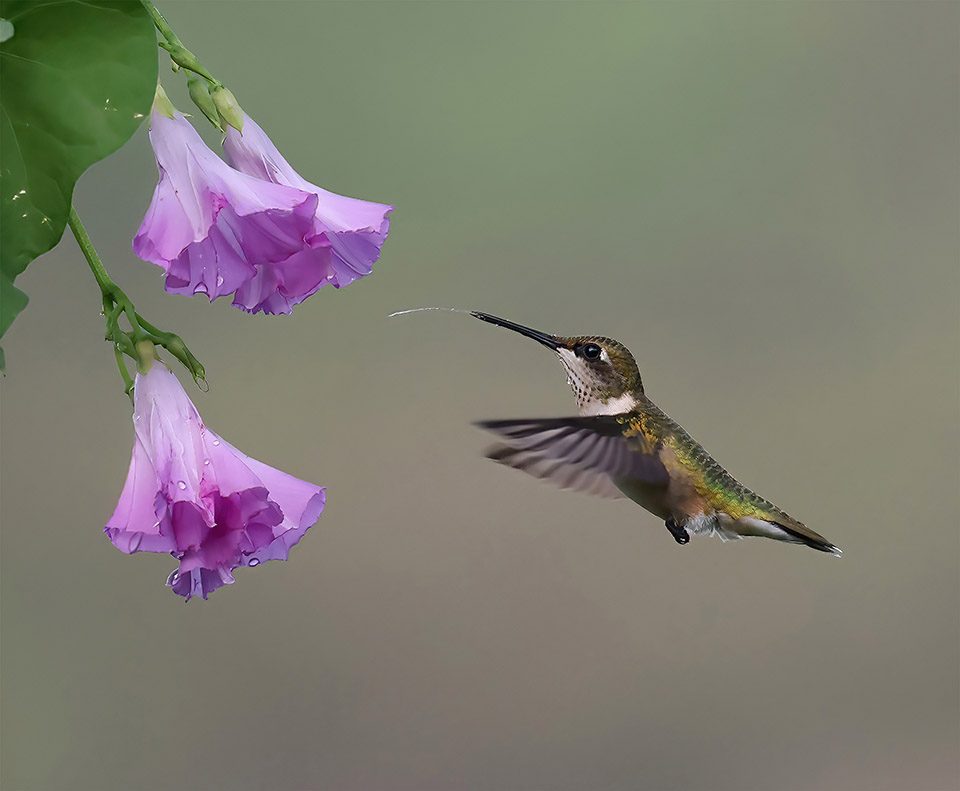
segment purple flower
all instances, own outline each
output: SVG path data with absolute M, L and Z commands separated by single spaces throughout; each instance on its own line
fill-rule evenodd
M 287 296 L 288 309 L 304 299 L 328 282 L 339 288 L 371 272 L 373 263 L 378 259 L 389 230 L 388 214 L 393 210 L 392 206 L 364 201 L 331 193 L 305 180 L 289 165 L 265 133 L 250 117 L 245 115 L 241 132 L 228 126 L 223 146 L 227 161 L 236 169 L 250 176 L 278 185 L 295 188 L 315 196 L 318 200 L 307 247 L 273 270 L 285 285 L 289 278 L 296 278 L 296 288 L 271 290 L 271 285 L 265 278 L 262 284 L 251 283 L 237 295 L 246 304 L 267 304 L 272 308 L 277 307 L 274 295 Z
M 285 261 L 308 245 L 305 239 L 312 234 L 318 198 L 304 191 L 262 181 L 235 171 L 209 149 L 183 115 L 174 111 L 172 118 L 155 109 L 152 116 L 150 136 L 161 175 L 151 204 L 135 238 L 134 251 L 139 257 L 159 265 L 166 271 L 165 287 L 168 292 L 189 295 L 204 293 L 212 300 L 250 287 L 251 283 L 262 279 L 282 285 L 284 281 L 270 274 L 270 266 Z M 250 306 L 237 297 L 233 304 L 251 311 L 260 306 Z
M 196 594 L 206 599 L 211 591 L 234 581 L 233 572 L 238 566 L 256 566 L 265 560 L 287 559 L 290 550 L 317 520 L 325 505 L 325 489 L 297 479 L 246 456 L 207 428 L 174 374 L 161 363 L 155 361 L 149 373 L 136 376 L 134 417 L 135 441 L 130 469 L 117 507 L 104 532 L 121 552 L 168 552 L 181 561 L 166 583 L 188 600 Z

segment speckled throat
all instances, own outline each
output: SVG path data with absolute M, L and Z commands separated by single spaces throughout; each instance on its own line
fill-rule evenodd
M 596 372 L 588 367 L 570 349 L 562 347 L 555 350 L 565 370 L 568 384 L 576 397 L 579 414 L 583 416 L 622 414 L 636 408 L 637 396 L 643 393 L 641 385 L 637 394 L 625 387 L 622 380 L 618 381 L 598 376 Z M 636 380 L 639 384 L 639 374 Z

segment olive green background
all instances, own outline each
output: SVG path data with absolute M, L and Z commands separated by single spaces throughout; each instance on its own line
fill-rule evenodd
M 97 287 L 70 237 L 17 280 L 32 299 L 4 340 L 9 374 L 2 384 L 2 788 L 7 789 L 839 789 L 953 790 L 958 784 L 960 625 L 958 621 L 958 272 L 960 193 L 960 5 L 945 2 L 625 3 L 162 3 L 182 40 L 226 83 L 302 175 L 337 192 L 396 205 L 391 235 L 373 275 L 339 292 L 325 288 L 287 317 L 251 317 L 221 302 L 165 295 L 158 268 L 135 259 L 129 247 L 157 178 L 146 130 L 80 180 L 75 202 L 111 272 L 152 322 L 181 333 L 209 370 L 210 393 L 187 387 L 208 424 L 248 454 L 328 488 L 328 509 L 286 562 L 238 572 L 236 585 L 186 605 L 163 586 L 171 557 L 120 554 L 101 533 L 124 483 L 132 442 L 131 412 L 102 330 Z M 486 310 L 550 332 L 610 334 L 634 350 L 650 395 L 740 479 L 845 549 L 842 560 L 771 541 L 675 543 L 656 519 L 631 503 L 563 492 L 485 460 L 477 418 L 569 415 L 574 407 L 559 364 L 537 344 L 457 314 L 386 315 L 423 304 Z M 189 110 L 181 80 L 162 62 L 161 77 L 182 109 Z

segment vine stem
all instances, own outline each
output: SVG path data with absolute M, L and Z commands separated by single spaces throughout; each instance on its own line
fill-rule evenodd
M 123 353 L 137 362 L 138 367 L 145 362 L 137 346 L 143 342 L 162 346 L 182 363 L 190 372 L 199 386 L 205 387 L 204 369 L 202 365 L 176 334 L 164 331 L 154 326 L 137 313 L 129 297 L 110 278 L 74 207 L 71 205 L 68 224 L 101 290 L 104 314 L 107 326 L 106 338 L 113 343 L 118 366 L 126 387 L 126 393 L 131 394 L 134 383 L 123 361 Z M 120 315 L 125 315 L 130 326 L 130 332 L 125 332 L 119 328 Z
M 150 14 L 155 25 L 158 30 L 169 43 L 179 46 L 183 46 L 177 35 L 171 28 L 162 14 L 150 0 L 141 0 L 141 3 Z
M 107 301 L 117 304 L 126 315 L 135 334 L 142 334 L 138 318 L 131 302 L 124 292 L 113 282 L 102 263 L 98 253 L 92 243 L 73 205 L 71 205 L 68 219 L 68 223 L 95 278 L 101 290 L 104 301 L 104 309 L 108 311 L 114 306 Z
M 215 87 L 222 87 L 222 83 L 210 74 L 200 63 L 193 53 L 186 48 L 161 13 L 150 0 L 139 0 L 151 16 L 155 26 L 166 41 L 159 42 L 159 46 L 168 51 L 175 63 L 205 78 Z

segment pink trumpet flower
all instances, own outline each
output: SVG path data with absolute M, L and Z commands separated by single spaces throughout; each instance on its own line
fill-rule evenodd
M 300 480 L 245 455 L 207 428 L 174 374 L 161 363 L 155 362 L 148 374 L 136 376 L 134 414 L 135 442 L 128 476 L 118 504 L 104 531 L 114 545 L 123 552 L 168 552 L 181 562 L 166 583 L 187 600 L 196 594 L 204 597 L 221 586 L 234 582 L 233 572 L 240 566 L 254 567 L 268 560 L 287 560 L 290 550 L 320 516 L 325 504 L 325 489 Z
M 223 146 L 226 159 L 233 167 L 247 175 L 274 184 L 306 192 L 318 199 L 307 246 L 279 266 L 273 268 L 271 274 L 284 283 L 293 278 L 296 286 L 288 296 L 267 277 L 251 282 L 237 294 L 248 310 L 252 304 L 269 306 L 271 312 L 285 312 L 328 282 L 339 288 L 371 273 L 389 231 L 389 214 L 395 207 L 337 195 L 305 180 L 291 167 L 261 128 L 245 114 L 241 132 L 231 126 L 227 128 Z
M 166 271 L 165 287 L 168 292 L 187 295 L 206 294 L 210 300 L 236 292 L 306 246 L 305 238 L 311 234 L 318 197 L 306 192 L 262 181 L 235 171 L 208 148 L 185 117 L 174 110 L 171 118 L 154 107 L 150 135 L 161 175 L 151 204 L 132 245 L 137 256 L 158 265 Z

